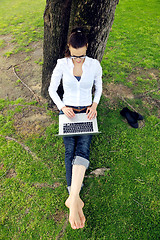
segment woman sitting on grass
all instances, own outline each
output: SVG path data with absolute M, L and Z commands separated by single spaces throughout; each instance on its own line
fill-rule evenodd
M 53 71 L 49 88 L 49 93 L 52 99 L 60 111 L 60 114 L 64 114 L 70 118 L 74 118 L 75 114 L 78 113 L 86 112 L 88 119 L 91 119 L 97 116 L 97 108 L 102 92 L 102 69 L 100 63 L 95 59 L 87 57 L 86 54 L 88 43 L 86 36 L 82 28 L 74 28 L 72 31 L 68 41 L 67 50 L 64 58 L 58 59 L 57 64 Z M 78 135 L 80 136 L 62 137 L 65 145 L 65 162 L 66 172 L 67 188 L 70 195 L 64 204 L 70 209 L 69 221 L 73 229 L 83 228 L 85 223 L 85 217 L 82 209 L 84 204 L 79 195 L 83 182 L 85 172 L 89 165 L 89 149 L 92 137 L 92 135 Z M 60 84 L 61 78 L 63 79 L 63 86 L 64 90 L 63 99 L 62 101 L 57 93 L 57 90 Z M 92 101 L 92 88 L 95 84 L 95 92 L 93 102 Z

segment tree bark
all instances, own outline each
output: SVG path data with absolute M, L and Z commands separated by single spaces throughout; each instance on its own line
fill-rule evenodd
M 50 81 L 52 72 L 56 64 L 57 59 L 64 57 L 64 53 L 67 42 L 67 37 L 73 27 L 78 26 L 83 26 L 85 29 L 88 36 L 89 46 L 87 50 L 87 56 L 98 59 L 101 62 L 106 46 L 109 33 L 113 23 L 116 6 L 120 0 L 85 0 L 81 1 L 77 0 L 70 0 L 66 1 L 58 0 L 47 0 L 46 7 L 44 15 L 44 36 L 43 57 L 44 65 L 43 63 L 42 82 L 42 96 L 48 98 L 48 88 Z M 62 95 L 62 89 L 60 89 L 58 94 Z
M 48 90 L 49 85 L 50 83 L 52 72 L 56 64 L 58 58 L 60 58 L 64 57 L 65 48 L 67 43 L 68 30 L 70 17 L 71 5 L 72 0 L 46 0 L 46 7 L 44 13 L 44 32 L 43 53 L 43 59 L 42 80 L 42 87 L 41 92 L 42 96 L 48 99 L 49 99 Z
M 116 6 L 118 4 L 119 0 L 86 0 L 82 1 L 74 0 L 72 2 L 71 12 L 70 23 L 70 30 L 76 25 L 81 25 L 85 27 L 88 34 L 89 46 L 87 51 L 87 55 L 94 58 L 98 59 L 101 62 L 106 46 L 109 33 L 113 23 Z

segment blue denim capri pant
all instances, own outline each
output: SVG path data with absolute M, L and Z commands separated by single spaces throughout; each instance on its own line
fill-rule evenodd
M 66 178 L 68 189 L 71 185 L 72 175 L 72 166 L 75 165 L 82 165 L 86 167 L 86 170 L 89 166 L 89 162 L 90 146 L 92 138 L 92 135 L 78 135 L 80 136 L 63 137 L 63 139 L 65 147 L 65 162 L 66 174 Z M 74 110 L 75 114 L 80 113 L 85 113 L 87 108 L 88 107 L 81 107 L 67 106 L 79 110 L 84 109 L 80 112 L 78 112 Z M 59 114 L 65 114 L 61 110 Z

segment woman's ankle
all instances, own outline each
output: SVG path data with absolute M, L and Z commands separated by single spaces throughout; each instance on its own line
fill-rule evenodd
M 74 200 L 79 199 L 80 199 L 80 197 L 79 193 L 74 193 L 76 192 L 71 191 L 69 197 L 71 199 L 76 199 Z
M 71 190 L 71 186 L 67 186 L 67 189 L 70 196 Z M 82 182 L 81 189 L 81 191 L 84 185 Z

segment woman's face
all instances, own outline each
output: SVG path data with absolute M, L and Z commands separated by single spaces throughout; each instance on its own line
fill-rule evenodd
M 77 48 L 73 48 L 70 44 L 69 48 L 71 57 L 73 56 L 74 58 L 74 56 L 77 58 L 73 59 L 72 59 L 74 63 L 79 63 L 77 64 L 83 63 L 85 59 L 83 58 L 78 58 L 78 56 L 86 56 L 86 54 L 87 46 L 86 46 L 79 48 L 75 49 Z

